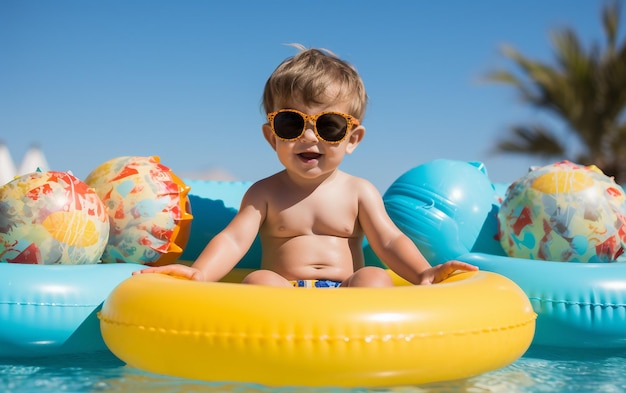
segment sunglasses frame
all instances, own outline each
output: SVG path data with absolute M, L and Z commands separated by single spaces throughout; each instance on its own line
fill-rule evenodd
M 279 140 L 286 141 L 294 141 L 302 137 L 307 128 L 307 123 L 311 122 L 313 125 L 313 131 L 318 139 L 330 144 L 338 144 L 344 141 L 352 129 L 359 126 L 360 124 L 359 120 L 352 116 L 341 112 L 331 111 L 326 111 L 313 115 L 309 115 L 295 109 L 282 109 L 267 114 L 267 119 L 273 133 Z M 342 116 L 346 121 L 346 132 L 340 140 L 334 141 L 329 141 L 320 135 L 317 129 L 317 118 L 327 114 L 332 114 Z M 298 136 L 293 138 L 285 138 L 278 135 L 274 126 L 274 120 L 277 115 L 285 112 L 298 114 L 302 117 L 304 121 L 302 130 Z

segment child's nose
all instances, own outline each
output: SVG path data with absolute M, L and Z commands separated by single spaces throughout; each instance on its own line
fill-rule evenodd
M 303 140 L 309 141 L 313 141 L 314 142 L 318 140 L 313 128 L 315 127 L 309 122 L 307 122 L 304 133 L 303 134 L 301 138 Z

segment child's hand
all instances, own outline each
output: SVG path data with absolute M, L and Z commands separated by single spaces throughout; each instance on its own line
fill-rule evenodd
M 475 271 L 479 268 L 470 264 L 454 260 L 430 268 L 421 273 L 421 278 L 420 285 L 425 285 L 438 283 L 444 280 L 450 276 L 455 272 L 459 270 L 468 271 Z
M 137 271 L 133 272 L 132 275 L 155 273 L 165 274 L 167 275 L 184 278 L 189 280 L 200 281 L 204 281 L 204 277 L 203 273 L 199 270 L 195 268 L 185 265 L 179 264 L 172 264 L 158 267 L 151 267 Z

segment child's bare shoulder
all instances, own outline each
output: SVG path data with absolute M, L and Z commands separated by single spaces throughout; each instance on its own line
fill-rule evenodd
M 248 191 L 255 192 L 266 192 L 276 186 L 281 180 L 282 172 L 277 173 L 257 181 L 252 184 Z
M 267 198 L 271 197 L 272 193 L 277 189 L 275 176 L 271 176 L 257 181 L 252 184 L 245 193 L 243 198 L 245 202 L 251 203 L 260 202 L 264 203 Z
M 380 196 L 380 194 L 376 188 L 371 182 L 366 179 L 351 175 L 347 174 L 344 182 L 344 186 L 349 189 L 354 193 L 365 196 Z

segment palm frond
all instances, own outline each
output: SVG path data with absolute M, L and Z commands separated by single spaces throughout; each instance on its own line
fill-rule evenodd
M 559 138 L 554 135 L 551 131 L 542 125 L 537 124 L 535 125 L 517 125 L 510 128 L 511 132 L 507 138 L 502 139 L 497 142 L 496 147 L 497 151 L 502 152 L 513 153 L 532 154 L 547 157 L 553 157 L 557 156 L 562 157 L 565 153 L 565 149 Z
M 619 23 L 620 10 L 621 10 L 620 4 L 618 1 L 614 1 L 605 7 L 602 13 L 602 20 L 603 28 L 607 37 L 608 50 L 613 51 L 616 45 L 617 38 L 617 34 Z
M 572 139 L 581 142 L 584 150 L 575 157 L 588 163 L 601 164 L 615 172 L 616 180 L 626 183 L 626 42 L 618 40 L 620 5 L 618 0 L 614 0 L 603 9 L 602 22 L 606 40 L 604 46 L 596 41 L 585 47 L 573 29 L 562 29 L 551 34 L 554 59 L 552 64 L 529 58 L 510 45 L 501 48 L 503 56 L 510 60 L 514 66 L 513 70 L 495 70 L 486 75 L 490 81 L 509 85 L 515 89 L 524 103 L 561 119 L 569 136 L 559 139 L 553 131 L 541 125 L 520 125 L 511 127 L 508 137 L 496 142 L 495 150 L 499 152 L 539 155 L 547 157 L 573 158 L 564 156 L 572 148 Z

